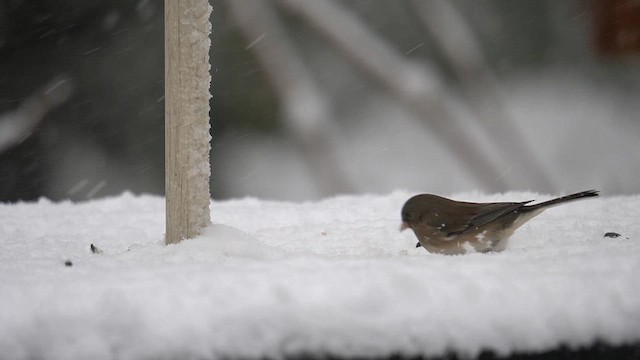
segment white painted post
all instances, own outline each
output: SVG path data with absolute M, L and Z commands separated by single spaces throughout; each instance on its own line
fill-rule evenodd
M 211 81 L 209 58 L 211 24 L 209 19 L 212 9 L 207 0 L 165 0 L 165 147 L 166 243 L 170 244 L 199 235 L 200 231 L 210 223 L 209 203 L 210 199 L 209 179 L 210 175 L 209 153 L 210 149 L 209 100 L 211 96 L 209 89 Z

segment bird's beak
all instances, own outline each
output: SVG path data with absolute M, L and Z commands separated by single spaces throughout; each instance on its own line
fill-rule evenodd
M 409 226 L 407 222 L 402 222 L 401 227 L 400 225 L 399 231 L 401 231 L 401 232 L 409 228 Z

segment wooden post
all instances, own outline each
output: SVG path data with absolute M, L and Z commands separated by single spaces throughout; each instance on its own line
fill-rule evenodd
M 166 243 L 170 244 L 197 236 L 210 222 L 209 204 L 210 200 L 209 180 L 210 176 L 209 153 L 210 149 L 209 100 L 211 96 L 209 89 L 211 80 L 209 58 L 211 24 L 209 18 L 212 9 L 207 0 L 165 0 L 165 147 Z

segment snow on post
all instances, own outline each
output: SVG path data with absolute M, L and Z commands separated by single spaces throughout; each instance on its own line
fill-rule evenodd
M 210 223 L 209 202 L 210 195 L 209 182 L 210 174 L 209 153 L 210 149 L 209 100 L 211 96 L 209 90 L 211 80 L 209 58 L 211 24 L 209 19 L 212 9 L 207 0 L 165 0 L 165 165 L 166 217 L 166 244 L 176 243 L 184 239 L 196 237 L 203 228 Z

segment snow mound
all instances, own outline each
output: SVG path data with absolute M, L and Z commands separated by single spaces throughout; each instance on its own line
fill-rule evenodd
M 640 222 L 640 197 L 604 197 L 576 202 L 550 209 L 518 230 L 506 251 L 498 254 L 474 254 L 450 257 L 430 254 L 418 247 L 412 232 L 398 232 L 400 207 L 411 194 L 400 191 L 384 196 L 342 196 L 317 202 L 291 203 L 244 199 L 212 203 L 212 224 L 199 238 L 164 247 L 164 198 L 126 194 L 118 197 L 81 203 L 51 202 L 0 204 L 0 355 L 13 359 L 33 359 L 248 358 L 279 357 L 309 353 L 353 357 L 404 355 L 441 355 L 450 350 L 472 357 L 487 349 L 505 355 L 515 351 L 543 351 L 562 345 L 577 347 L 601 341 L 614 345 L 640 341 Z M 454 195 L 455 199 L 471 201 L 501 201 L 544 200 L 550 197 L 528 193 L 488 195 L 471 193 Z M 101 255 L 90 252 L 91 243 L 101 249 Z M 604 237 L 610 231 L 620 237 Z

